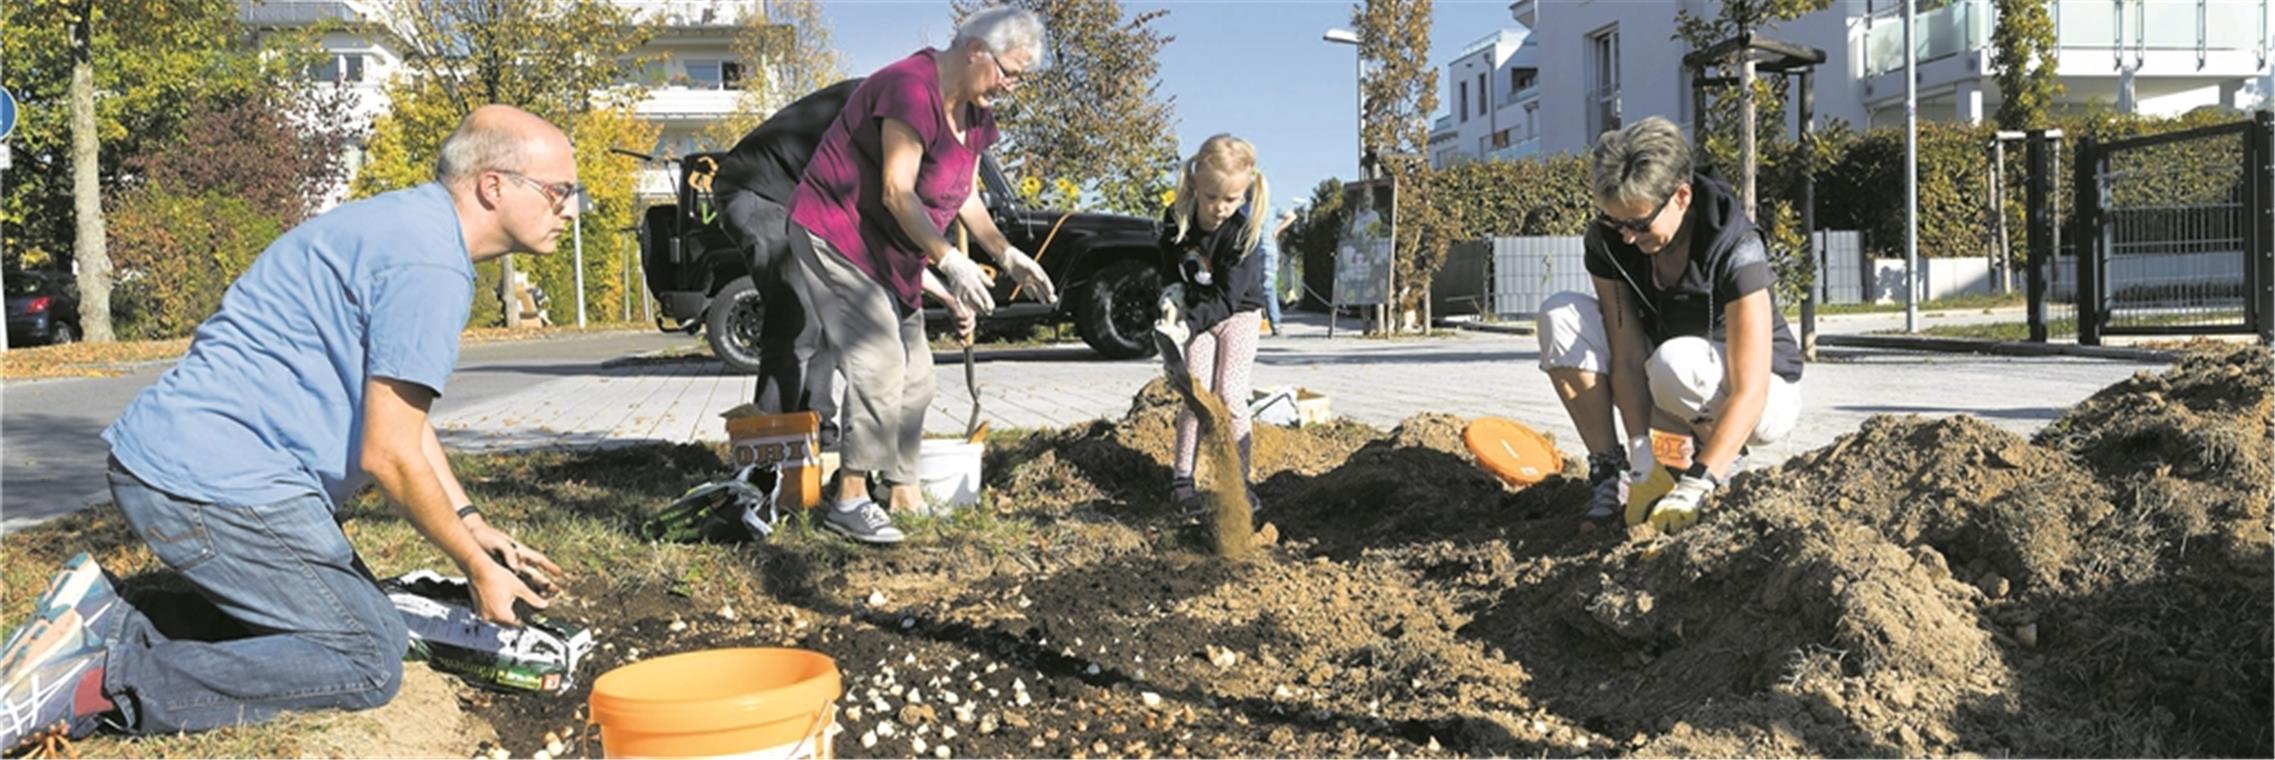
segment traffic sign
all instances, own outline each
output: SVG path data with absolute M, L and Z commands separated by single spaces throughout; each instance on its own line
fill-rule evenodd
M 0 87 L 0 140 L 4 140 L 11 134 L 16 123 L 17 111 L 16 102 L 11 93 L 5 87 Z

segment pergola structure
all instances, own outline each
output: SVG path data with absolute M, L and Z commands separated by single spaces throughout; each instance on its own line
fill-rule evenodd
M 1814 140 L 1813 111 L 1813 73 L 1816 66 L 1824 63 L 1827 57 L 1823 50 L 1771 38 L 1750 30 L 1684 55 L 1682 62 L 1692 78 L 1693 102 L 1693 139 L 1702 139 L 1705 131 L 1706 95 L 1709 88 L 1736 87 L 1749 82 L 1756 71 L 1796 79 L 1798 87 L 1792 89 L 1798 101 L 1796 128 L 1797 139 L 1806 150 Z M 1804 175 L 1799 211 L 1806 253 L 1816 265 L 1812 271 L 1822 272 L 1825 262 L 1817 261 L 1814 216 L 1814 175 Z M 1817 288 L 1814 283 L 1805 291 L 1801 307 L 1801 333 L 1799 337 L 1805 356 L 1815 358 L 1815 304 Z M 1744 190 L 1750 194 L 1756 158 L 1750 129 L 1741 138 L 1741 158 Z M 1707 76 L 1708 68 L 1741 67 L 1738 75 Z M 1750 126 L 1753 118 L 1749 109 L 1743 121 Z M 1748 195 L 1749 213 L 1753 199 Z

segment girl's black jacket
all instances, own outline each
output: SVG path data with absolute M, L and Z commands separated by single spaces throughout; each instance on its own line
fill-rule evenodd
M 1164 215 L 1160 243 L 1160 271 L 1163 284 L 1182 283 L 1184 291 L 1183 319 L 1194 335 L 1210 329 L 1236 313 L 1265 308 L 1268 296 L 1263 281 L 1263 255 L 1242 248 L 1241 242 L 1249 222 L 1247 209 L 1242 209 L 1226 220 L 1212 232 L 1204 232 L 1195 227 L 1188 230 L 1185 239 L 1178 240 L 1174 216 Z M 1197 252 L 1211 274 L 1212 284 L 1203 285 L 1195 281 L 1183 264 L 1189 252 Z

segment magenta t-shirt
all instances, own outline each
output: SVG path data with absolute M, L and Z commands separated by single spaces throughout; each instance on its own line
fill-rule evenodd
M 998 138 L 991 109 L 974 107 L 968 112 L 966 136 L 960 143 L 946 120 L 937 78 L 936 51 L 927 49 L 877 71 L 858 87 L 825 134 L 805 170 L 791 202 L 791 218 L 813 234 L 830 243 L 855 266 L 888 288 L 907 309 L 919 308 L 921 275 L 927 263 L 924 253 L 902 229 L 883 202 L 882 127 L 884 118 L 896 119 L 913 128 L 924 147 L 914 189 L 935 229 L 944 232 L 970 195 L 977 159 Z

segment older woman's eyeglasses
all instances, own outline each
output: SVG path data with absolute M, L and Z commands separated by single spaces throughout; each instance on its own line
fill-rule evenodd
M 565 208 L 570 199 L 577 197 L 583 192 L 583 188 L 579 183 L 567 181 L 551 183 L 540 181 L 518 172 L 500 170 L 499 173 L 539 191 L 547 197 L 554 212 L 559 213 Z
M 1609 231 L 1616 233 L 1623 230 L 1638 235 L 1646 233 L 1655 220 L 1671 202 L 1674 193 L 1670 192 L 1649 214 L 1639 219 L 1631 220 L 1618 218 L 1599 211 L 1597 221 Z
M 987 56 L 997 71 L 999 76 L 1005 83 L 1016 85 L 1025 79 L 1030 73 L 1025 70 L 1012 71 L 1003 66 L 999 54 L 992 51 L 986 51 Z

